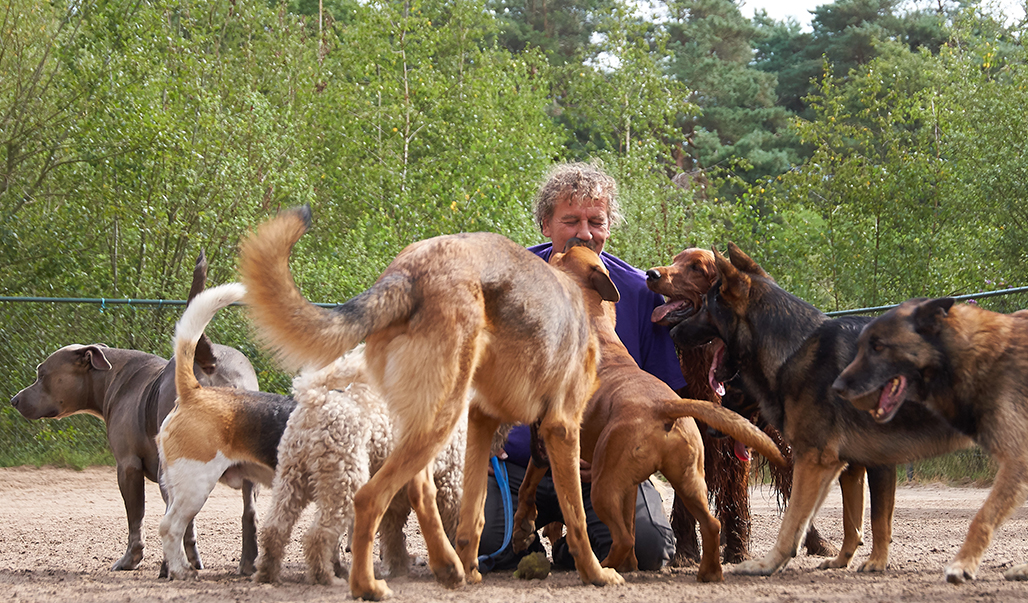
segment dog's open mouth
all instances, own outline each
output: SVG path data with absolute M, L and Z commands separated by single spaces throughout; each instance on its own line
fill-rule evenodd
M 869 411 L 874 419 L 880 423 L 887 422 L 893 418 L 904 400 L 904 396 L 907 385 L 907 379 L 903 375 L 899 375 L 890 380 L 883 386 L 881 390 L 877 407 Z
M 671 300 L 662 305 L 655 308 L 651 315 L 651 322 L 667 326 L 673 326 L 683 321 L 696 312 L 695 306 L 688 300 Z

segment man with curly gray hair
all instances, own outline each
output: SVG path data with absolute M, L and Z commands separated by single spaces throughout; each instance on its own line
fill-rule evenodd
M 548 262 L 552 249 L 563 249 L 569 239 L 576 238 L 587 242 L 601 257 L 621 295 L 616 305 L 616 332 L 640 367 L 663 380 L 675 391 L 686 385 L 667 329 L 650 321 L 651 313 L 664 299 L 648 290 L 644 272 L 603 250 L 612 227 L 621 222 L 615 180 L 596 165 L 585 163 L 564 163 L 554 167 L 538 190 L 533 205 L 534 218 L 541 232 L 551 242 L 528 248 Z M 663 510 L 661 498 L 648 479 L 640 485 L 636 505 L 636 553 L 640 570 L 658 570 L 674 555 L 675 546 L 671 528 Z M 501 492 L 494 476 L 490 474 L 485 523 L 479 553 L 491 556 L 495 568 L 515 567 L 521 555 L 543 549 L 537 537 L 528 551 L 516 555 L 510 546 L 498 552 L 504 537 L 504 517 Z M 517 507 L 517 495 L 530 455 L 530 435 L 527 427 L 519 426 L 510 431 L 505 449 L 505 463 L 513 507 Z M 591 506 L 588 464 L 582 461 L 583 493 L 588 523 L 588 533 L 593 550 L 599 559 L 605 558 L 612 542 L 609 530 L 597 517 Z M 558 501 L 550 477 L 545 477 L 538 488 L 536 526 L 562 520 Z M 573 559 L 561 539 L 551 547 L 555 565 L 573 568 Z

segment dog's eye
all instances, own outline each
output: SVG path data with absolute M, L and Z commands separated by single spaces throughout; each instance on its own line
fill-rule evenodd
M 875 339 L 876 340 L 872 340 L 870 347 L 874 352 L 879 353 L 884 350 L 886 346 L 879 340 Z

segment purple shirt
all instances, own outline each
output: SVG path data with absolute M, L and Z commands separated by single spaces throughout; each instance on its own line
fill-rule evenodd
M 641 368 L 659 378 L 676 391 L 686 385 L 677 356 L 668 328 L 651 322 L 652 311 L 664 302 L 662 297 L 648 289 L 644 272 L 606 252 L 601 252 L 601 258 L 620 294 L 620 300 L 616 304 L 616 322 L 615 331 L 630 354 Z M 517 426 L 511 431 L 505 448 L 511 461 L 526 467 L 530 455 L 529 446 L 529 431 L 527 426 Z M 552 249 L 551 243 L 546 243 L 527 248 L 548 262 Z

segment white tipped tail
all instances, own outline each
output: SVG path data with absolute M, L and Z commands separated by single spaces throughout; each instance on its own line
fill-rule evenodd
M 175 382 L 179 397 L 186 388 L 200 388 L 193 371 L 196 344 L 217 311 L 242 299 L 246 294 L 246 287 L 239 283 L 227 283 L 204 291 L 196 295 L 190 302 L 177 324 L 173 344 L 175 352 L 176 368 Z

